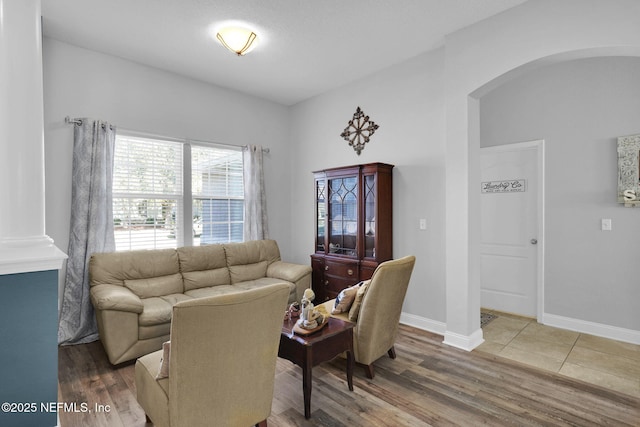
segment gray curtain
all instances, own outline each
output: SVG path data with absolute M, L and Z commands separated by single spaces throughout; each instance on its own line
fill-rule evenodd
M 244 225 L 244 241 L 268 239 L 268 226 L 266 200 L 264 185 L 263 166 L 263 150 L 262 146 L 256 145 L 249 145 L 243 148 L 244 209 L 245 210 Z
M 70 231 L 65 282 L 59 321 L 58 336 L 58 344 L 76 344 L 94 341 L 98 339 L 96 320 L 89 294 L 89 284 L 88 263 L 92 253 L 114 251 L 115 247 L 112 208 L 112 183 L 115 140 L 115 128 L 108 123 L 82 118 L 81 123 L 74 126 L 74 138 L 72 176 L 72 198 Z

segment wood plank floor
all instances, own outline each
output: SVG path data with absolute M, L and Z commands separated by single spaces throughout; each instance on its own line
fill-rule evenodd
M 271 415 L 268 421 L 270 427 L 303 426 L 477 426 L 482 424 L 492 426 L 640 426 L 640 399 L 634 397 L 480 352 L 467 352 L 443 345 L 441 336 L 402 325 L 396 346 L 397 359 L 383 358 L 376 362 L 375 380 L 367 380 L 361 367 L 355 368 L 353 393 L 347 390 L 344 359 L 339 358 L 314 368 L 310 420 L 305 420 L 303 414 L 302 381 L 300 369 L 281 358 L 277 363 L 275 393 Z M 111 426 L 138 427 L 146 426 L 144 413 L 136 402 L 133 363 L 114 368 L 109 364 L 100 342 L 59 348 L 59 401 L 66 403 L 85 403 L 92 412 L 60 411 L 61 427 Z M 109 411 L 95 411 L 95 404 L 109 406 Z

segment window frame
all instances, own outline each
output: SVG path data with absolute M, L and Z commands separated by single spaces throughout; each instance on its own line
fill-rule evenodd
M 186 139 L 180 139 L 163 136 L 118 129 L 116 133 L 116 145 L 119 138 L 135 138 L 177 143 L 182 145 L 182 160 L 181 169 L 182 195 L 166 194 L 128 193 L 113 193 L 113 199 L 122 198 L 134 199 L 143 196 L 150 199 L 157 199 L 169 195 L 176 200 L 175 239 L 175 247 L 194 246 L 193 225 L 193 203 L 197 199 L 203 198 L 194 196 L 192 186 L 192 148 L 195 146 L 213 149 L 241 152 L 244 147 L 205 141 Z M 242 227 L 244 227 L 245 215 L 244 192 L 241 197 L 236 196 L 221 198 L 221 200 L 242 200 Z M 116 248 L 116 252 L 132 250 L 129 244 L 129 248 Z M 239 222 L 229 220 L 229 225 Z M 114 209 L 114 227 L 116 217 Z M 151 247 L 143 249 L 156 249 Z

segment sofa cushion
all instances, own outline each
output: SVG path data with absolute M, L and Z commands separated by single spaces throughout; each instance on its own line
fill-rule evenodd
M 186 295 L 182 293 L 177 293 L 173 294 L 161 296 L 160 297 L 161 299 L 167 302 L 172 306 L 179 302 L 181 302 L 187 300 L 193 299 L 193 297 Z
M 198 271 L 183 272 L 184 285 L 185 291 L 207 287 L 225 285 L 231 285 L 229 270 L 225 267 L 223 268 Z
M 139 279 L 124 279 L 124 285 L 140 298 L 148 298 L 180 293 L 183 293 L 183 283 L 181 273 L 171 274 L 173 275 Z
M 113 284 L 124 286 L 124 280 L 130 280 L 151 278 L 174 275 L 180 272 L 179 262 L 177 253 L 175 249 L 159 249 L 157 250 L 147 250 L 127 251 L 107 253 L 94 253 L 90 260 L 90 280 L 91 286 L 102 284 Z
M 180 264 L 180 268 L 183 273 L 186 272 L 208 270 L 228 267 L 227 266 L 225 251 L 224 246 L 220 244 L 214 244 L 210 245 L 196 246 L 181 247 L 177 249 Z
M 195 289 L 185 292 L 185 295 L 195 298 L 199 298 L 212 296 L 233 293 L 238 292 L 238 288 L 234 286 L 230 285 L 221 285 L 219 286 L 208 287 Z
M 273 262 L 281 260 L 278 246 L 276 240 L 253 240 L 240 243 L 228 243 L 224 244 L 227 261 L 227 265 L 230 266 L 255 263 L 263 260 L 270 264 Z
M 217 245 L 211 245 L 187 247 L 182 247 L 177 249 L 180 265 L 180 269 L 184 279 L 184 287 L 185 291 L 206 287 L 221 285 L 229 285 L 231 282 L 229 271 L 227 265 L 225 250 L 223 245 L 215 244 Z
M 142 299 L 142 301 L 144 308 L 138 319 L 139 325 L 148 326 L 170 322 L 172 314 L 172 304 L 159 297 L 152 297 L 150 298 Z
M 238 283 L 263 278 L 266 276 L 267 266 L 268 266 L 267 261 L 259 261 L 261 262 L 251 263 L 243 265 L 229 266 L 229 270 L 231 278 L 231 282 L 234 286 Z
M 228 266 L 231 278 L 231 284 L 260 278 L 266 276 L 267 268 L 269 264 L 280 260 L 280 256 L 276 241 L 271 240 L 256 240 L 240 243 L 230 243 L 224 245 Z
M 157 325 L 141 326 L 143 325 L 138 326 L 138 340 L 147 340 L 154 339 L 160 337 L 164 337 L 168 338 L 170 334 L 170 328 L 171 322 L 165 322 L 167 323 L 155 324 Z
M 262 287 L 268 285 L 279 283 L 285 283 L 289 285 L 290 289 L 289 298 L 288 302 L 296 301 L 297 297 L 295 284 L 288 282 L 286 282 L 281 279 L 263 277 L 258 279 L 241 282 L 235 284 L 232 286 L 239 289 L 237 290 L 249 290 Z

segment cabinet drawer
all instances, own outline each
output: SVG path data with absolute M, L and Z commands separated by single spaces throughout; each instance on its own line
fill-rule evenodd
M 345 263 L 325 260 L 324 272 L 325 276 L 330 275 L 330 276 L 348 278 L 352 278 L 357 281 L 359 276 L 358 268 L 358 264 L 353 262 Z

